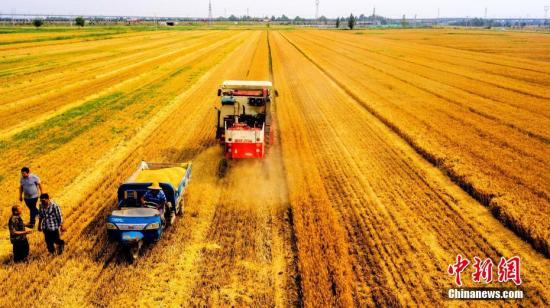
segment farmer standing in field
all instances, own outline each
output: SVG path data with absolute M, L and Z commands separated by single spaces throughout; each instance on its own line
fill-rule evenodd
M 12 216 L 10 217 L 8 225 L 10 234 L 10 240 L 13 246 L 14 262 L 18 262 L 23 261 L 28 257 L 29 251 L 29 244 L 26 235 L 32 232 L 32 230 L 25 230 L 25 226 L 22 218 L 21 217 L 22 210 L 21 206 L 17 205 L 12 205 Z
M 24 200 L 26 205 L 30 211 L 30 217 L 29 222 L 26 226 L 29 228 L 34 228 L 36 216 L 38 215 L 37 203 L 39 195 L 43 191 L 39 177 L 34 174 L 30 173 L 30 169 L 27 167 L 23 167 L 21 170 L 21 175 L 19 191 L 19 200 L 22 201 Z
M 60 237 L 60 232 L 64 232 L 63 219 L 60 207 L 56 203 L 52 201 L 47 193 L 42 193 L 40 197 L 39 221 L 38 230 L 44 233 L 46 243 L 48 251 L 52 254 L 56 253 L 55 246 L 57 244 L 57 253 L 62 254 L 64 249 L 65 243 Z

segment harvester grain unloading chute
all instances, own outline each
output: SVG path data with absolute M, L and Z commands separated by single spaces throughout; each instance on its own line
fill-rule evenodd
M 218 94 L 221 106 L 217 109 L 217 126 L 216 137 L 224 147 L 224 156 L 229 159 L 252 158 L 263 158 L 266 150 L 266 144 L 270 139 L 270 130 L 269 105 L 273 100 L 275 93 L 271 81 L 244 81 L 232 80 L 230 81 L 224 81 L 218 90 Z

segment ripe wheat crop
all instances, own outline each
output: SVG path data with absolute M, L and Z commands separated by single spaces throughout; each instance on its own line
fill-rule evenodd
M 45 188 L 58 201 L 65 215 L 67 249 L 62 256 L 48 257 L 41 233 L 30 234 L 31 256 L 27 263 L 13 264 L 8 236 L 0 237 L 1 279 L 0 297 L 6 302 L 20 302 L 22 306 L 113 306 L 130 305 L 153 306 L 349 306 L 446 305 L 445 290 L 455 285 L 446 268 L 458 255 L 486 258 L 521 256 L 523 285 L 528 294 L 521 304 L 545 306 L 550 299 L 548 271 L 550 166 L 548 157 L 550 63 L 546 52 L 550 42 L 544 34 L 451 30 L 340 31 L 320 30 L 231 30 L 155 31 L 91 27 L 80 32 L 66 29 L 7 33 L 0 36 L 0 190 L 2 198 L 0 218 L 6 222 L 17 194 L 18 170 L 25 164 L 41 177 Z M 115 245 L 106 241 L 105 218 L 115 207 L 116 190 L 141 160 L 174 162 L 193 160 L 193 177 L 186 196 L 184 215 L 158 242 L 145 248 L 136 264 L 128 264 Z M 223 151 L 214 137 L 216 89 L 223 80 L 272 80 L 279 94 L 270 107 L 272 137 L 264 161 L 231 161 L 225 178 L 217 173 Z M 464 275 L 466 287 L 479 287 Z M 12 286 L 11 281 L 25 281 L 24 286 Z

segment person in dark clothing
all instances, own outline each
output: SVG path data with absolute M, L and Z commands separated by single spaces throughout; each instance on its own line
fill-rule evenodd
M 39 177 L 34 174 L 30 173 L 30 169 L 27 167 L 23 167 L 21 170 L 21 174 L 19 190 L 19 200 L 23 201 L 24 198 L 25 203 L 29 209 L 30 213 L 30 217 L 29 222 L 26 226 L 29 228 L 34 228 L 35 218 L 38 214 L 37 203 L 39 195 L 43 190 Z
M 161 187 L 159 183 L 152 183 L 152 185 L 148 187 L 148 191 L 142 196 L 141 201 L 142 205 L 144 205 L 148 202 L 151 202 L 156 204 L 158 208 L 163 208 L 166 204 L 167 200 L 166 196 Z
M 40 201 L 41 203 L 39 211 L 39 231 L 43 232 L 45 236 L 45 239 L 48 251 L 52 254 L 56 253 L 55 246 L 57 244 L 57 253 L 62 254 L 64 249 L 65 243 L 60 237 L 60 231 L 64 233 L 63 219 L 60 207 L 56 203 L 52 201 L 47 193 L 40 194 Z
M 25 226 L 22 217 L 21 219 L 22 208 L 18 205 L 13 205 L 12 208 L 12 215 L 9 220 L 8 224 L 10 235 L 10 240 L 13 246 L 14 262 L 20 262 L 26 260 L 29 254 L 29 244 L 26 235 L 32 233 L 32 230 L 25 230 Z

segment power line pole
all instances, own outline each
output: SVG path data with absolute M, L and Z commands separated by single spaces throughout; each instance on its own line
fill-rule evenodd
M 484 15 L 484 19 L 487 19 L 487 15 L 488 9 L 489 8 L 485 7 Z
M 208 21 L 209 25 L 211 23 L 213 18 L 212 9 L 212 5 L 210 0 L 209 1 L 209 6 Z
M 320 2 L 321 1 L 317 0 L 315 2 L 316 9 L 315 14 L 315 19 L 318 20 L 319 18 L 319 6 Z

